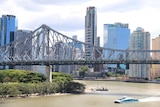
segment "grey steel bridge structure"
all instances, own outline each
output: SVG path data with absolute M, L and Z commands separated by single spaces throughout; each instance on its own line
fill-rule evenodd
M 74 39 L 67 36 L 55 30 L 44 24 L 32 32 L 32 36 L 28 37 L 23 37 L 22 39 L 16 40 L 12 42 L 9 44 L 2 46 L 0 46 L 0 64 L 1 66 L 6 65 L 71 65 L 75 64 L 76 65 L 97 64 L 160 64 L 160 50 L 123 50 L 106 48 L 94 46 Z M 86 57 L 85 50 L 88 46 L 91 50 L 89 51 L 93 54 L 89 57 Z M 151 55 L 155 56 L 153 57 L 155 58 L 151 58 Z
M 22 35 L 23 37 L 15 40 L 9 44 L 2 46 L 0 46 L 0 66 L 4 66 L 9 65 L 7 66 L 26 65 L 44 65 L 47 67 L 46 71 L 46 75 L 50 78 L 48 78 L 50 82 L 52 81 L 51 70 L 52 65 L 84 65 L 105 64 L 160 64 L 160 50 L 123 50 L 106 48 L 95 46 L 76 40 L 54 30 L 48 26 L 43 24 L 38 28 L 33 31 L 32 32 L 31 36 L 26 37 Z M 91 55 L 86 57 L 86 54 L 85 49 L 89 47 Z M 152 55 L 153 57 L 150 56 Z

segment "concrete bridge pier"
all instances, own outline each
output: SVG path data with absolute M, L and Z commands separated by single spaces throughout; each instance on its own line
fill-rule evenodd
M 46 75 L 48 79 L 47 80 L 48 82 L 52 82 L 52 66 L 51 65 L 47 65 L 46 68 L 45 72 L 46 70 Z

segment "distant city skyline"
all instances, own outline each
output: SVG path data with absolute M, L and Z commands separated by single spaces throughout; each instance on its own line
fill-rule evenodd
M 78 40 L 83 41 L 84 41 L 85 33 L 85 27 L 84 25 L 85 21 L 84 17 L 86 12 L 86 7 L 91 6 L 95 6 L 97 9 L 97 36 L 101 36 L 101 47 L 103 43 L 103 24 L 106 24 L 119 22 L 124 23 L 128 23 L 131 30 L 131 32 L 138 27 L 142 27 L 151 33 L 151 38 L 153 38 L 159 35 L 160 33 L 160 26 L 159 28 L 160 23 L 159 18 L 160 20 L 160 14 L 158 14 L 160 10 L 160 1 L 158 0 L 112 0 L 108 1 L 104 0 L 96 1 L 98 0 L 83 0 L 79 1 L 75 0 L 58 0 L 60 1 L 54 0 L 48 1 L 42 0 L 36 1 L 38 0 L 0 0 L 0 16 L 9 14 L 17 16 L 19 29 L 33 30 L 40 26 L 40 25 L 45 24 L 62 33 L 68 36 L 76 35 L 78 36 Z

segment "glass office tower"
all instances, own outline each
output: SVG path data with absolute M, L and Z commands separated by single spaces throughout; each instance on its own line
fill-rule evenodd
M 104 24 L 104 36 L 103 41 L 104 39 L 103 44 L 104 48 L 120 49 L 124 50 L 128 49 L 129 45 L 130 29 L 128 28 L 128 24 L 116 23 L 112 24 Z M 117 65 L 108 65 L 108 67 L 116 68 Z M 108 56 L 108 54 L 106 51 L 105 53 L 105 58 L 109 57 Z M 123 66 L 122 64 L 121 67 L 125 68 L 124 64 Z
M 12 15 L 2 15 L 2 17 L 0 19 L 0 46 L 3 46 L 10 43 L 10 42 L 14 41 L 15 37 L 15 32 L 17 29 L 16 17 Z M 9 68 L 7 67 L 5 66 L 5 68 Z M 11 52 L 10 53 L 11 55 Z
M 0 27 L 1 25 L 0 30 L 0 38 L 1 36 L 0 41 L 1 46 L 6 45 L 4 44 L 8 44 L 12 41 L 14 41 L 14 37 L 16 29 L 17 29 L 16 18 L 15 16 L 11 15 L 2 15 L 2 18 L 0 20 L 1 20 Z
M 104 47 L 106 48 L 121 49 L 123 50 L 128 49 L 129 45 L 130 29 L 128 29 L 128 24 L 116 23 L 114 24 L 104 24 Z

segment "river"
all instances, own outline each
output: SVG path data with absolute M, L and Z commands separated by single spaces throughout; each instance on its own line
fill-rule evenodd
M 0 107 L 159 107 L 160 105 L 160 84 L 148 83 L 130 83 L 126 82 L 106 81 L 86 81 L 80 80 L 82 81 L 77 81 L 85 84 L 88 90 L 85 94 L 75 95 L 70 94 L 57 96 L 38 97 L 28 98 L 21 98 L 5 99 L 1 99 L 0 102 Z M 116 104 L 114 102 L 115 99 L 118 99 L 122 97 L 122 96 L 126 96 L 133 97 L 139 99 L 139 102 L 132 103 Z M 106 92 L 100 92 L 92 91 L 89 89 L 93 88 L 97 88 L 95 87 L 106 87 L 110 90 Z

